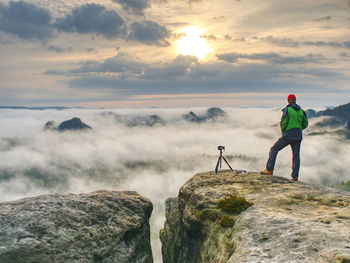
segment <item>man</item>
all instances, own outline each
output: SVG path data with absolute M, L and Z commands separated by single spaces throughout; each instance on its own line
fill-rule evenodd
M 271 147 L 269 154 L 269 158 L 266 165 L 266 169 L 260 173 L 266 175 L 272 175 L 274 168 L 278 152 L 284 148 L 288 145 L 290 145 L 292 150 L 293 155 L 292 174 L 292 181 L 298 181 L 299 172 L 300 164 L 300 147 L 302 139 L 302 130 L 308 126 L 308 120 L 305 112 L 300 106 L 296 104 L 296 97 L 294 94 L 290 94 L 287 99 L 289 104 L 283 109 L 283 113 L 280 125 L 282 133 L 282 137 L 278 139 L 276 143 Z

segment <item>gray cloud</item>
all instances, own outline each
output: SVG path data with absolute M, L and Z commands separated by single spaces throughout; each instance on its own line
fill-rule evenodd
M 323 41 L 305 41 L 300 43 L 302 44 L 300 45 L 311 46 L 328 46 L 336 48 L 345 47 L 344 43 L 337 42 L 333 41 L 329 42 Z
M 14 2 L 16 1 L 10 1 L 7 6 L 1 3 L 0 4 L 0 30 L 17 36 L 23 39 L 31 40 L 33 39 L 46 40 L 52 36 L 52 28 L 50 27 L 50 23 L 52 18 L 51 13 L 46 9 L 37 6 L 33 4 L 22 1 Z
M 326 16 L 324 17 L 319 18 L 312 20 L 315 22 L 328 21 L 332 19 L 332 16 Z
M 104 6 L 97 4 L 87 4 L 74 9 L 73 9 L 71 14 L 67 14 L 65 17 L 56 19 L 54 26 L 58 31 L 83 34 L 92 33 L 97 35 L 101 35 L 107 38 L 112 39 L 116 38 L 116 37 L 125 35 L 125 26 L 124 21 L 120 15 L 114 11 L 110 10 L 106 10 Z
M 233 53 L 219 54 L 218 53 L 217 58 L 226 62 L 233 63 L 238 62 L 239 59 L 260 60 L 266 61 L 270 63 L 281 64 L 293 64 L 316 63 L 320 63 L 325 60 L 325 56 L 319 55 L 309 54 L 305 56 L 281 56 L 280 54 L 273 52 L 269 52 L 271 53 L 257 53 L 249 54 Z
M 350 58 L 350 54 L 349 54 L 345 52 L 341 52 L 339 55 L 339 57 L 344 58 L 342 59 L 346 59 Z
M 270 35 L 264 38 L 256 38 L 256 39 L 265 41 L 269 42 L 273 44 L 284 46 L 292 47 L 296 47 L 295 48 L 300 46 L 300 44 L 299 42 L 294 40 L 290 38 L 276 38 Z
M 147 20 L 143 20 L 145 21 L 137 22 L 133 22 L 131 25 L 130 31 L 128 37 L 128 39 L 135 40 L 139 41 L 145 44 L 149 45 L 168 46 L 169 42 L 165 39 L 170 36 L 170 32 L 164 27 L 153 21 Z
M 296 48 L 302 46 L 318 46 L 318 47 L 322 46 L 326 46 L 336 48 L 350 48 L 350 41 L 339 42 L 335 41 L 296 41 L 292 39 L 288 38 L 276 38 L 270 35 L 264 38 L 257 38 L 255 39 L 266 41 L 276 45 L 292 47 Z
M 213 35 L 201 35 L 200 37 L 204 39 L 211 40 L 211 41 L 215 41 L 219 38 L 217 36 Z
M 113 0 L 113 1 L 122 5 L 123 9 L 130 11 L 131 11 L 136 14 L 143 15 L 145 9 L 149 7 L 150 5 L 149 0 Z
M 132 75 L 128 72 L 122 73 L 115 75 L 107 73 L 91 72 L 87 74 L 76 73 L 76 78 L 70 78 L 69 83 L 70 87 L 75 88 L 112 91 L 118 93 L 119 98 L 136 94 L 171 94 L 236 92 L 244 90 L 246 92 L 284 92 L 289 92 L 291 90 L 303 92 L 317 90 L 321 92 L 328 90 L 328 86 L 335 83 L 334 80 L 347 79 L 349 78 L 329 68 L 307 67 L 302 63 L 298 64 L 298 67 L 290 67 L 286 64 L 269 63 L 267 64 L 256 63 L 238 64 L 228 64 L 224 62 L 206 63 L 200 63 L 195 57 L 187 56 L 178 56 L 176 59 L 168 63 L 147 65 L 142 73 L 137 75 Z M 264 55 L 261 57 L 273 58 L 278 56 L 272 54 L 270 55 Z M 332 86 L 333 92 L 338 88 L 336 86 Z
M 80 68 L 74 69 L 69 71 L 69 73 L 90 73 L 94 72 L 103 73 L 127 73 L 127 72 L 135 74 L 141 74 L 146 66 L 146 64 L 138 61 L 127 53 L 123 52 L 119 52 L 117 56 L 107 59 L 102 63 L 95 61 L 88 61 L 83 64 Z
M 71 47 L 65 48 L 54 45 L 51 45 L 46 48 L 50 51 L 54 51 L 58 53 L 68 52 L 72 52 L 73 50 L 73 48 Z

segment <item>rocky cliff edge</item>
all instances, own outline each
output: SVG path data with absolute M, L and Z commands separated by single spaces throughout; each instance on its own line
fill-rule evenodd
M 152 205 L 150 201 L 142 197 L 135 192 L 98 191 L 88 194 L 66 194 L 46 195 L 18 200 L 12 202 L 0 203 L 0 262 L 13 263 L 35 263 L 68 262 L 80 263 L 84 262 L 153 263 L 150 242 L 149 217 L 152 211 Z
M 164 263 L 185 263 L 208 262 L 212 263 L 259 262 L 350 262 L 350 196 L 348 192 L 343 192 L 333 189 L 299 182 L 293 183 L 287 179 L 274 176 L 263 176 L 257 173 L 241 171 L 230 172 L 224 170 L 218 174 L 212 173 L 197 174 L 182 187 L 177 198 L 171 198 L 166 201 L 166 221 L 163 229 L 160 234 L 162 243 L 162 251 Z

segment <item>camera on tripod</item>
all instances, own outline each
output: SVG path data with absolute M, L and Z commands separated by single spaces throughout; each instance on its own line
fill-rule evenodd
M 225 151 L 225 146 L 218 146 L 218 150 L 221 151 Z
M 219 167 L 221 170 L 222 164 L 222 159 L 223 159 L 230 169 L 232 172 L 233 170 L 231 166 L 230 166 L 228 162 L 223 155 L 223 151 L 225 151 L 225 146 L 221 146 L 221 145 L 216 148 L 220 151 L 220 155 L 217 162 L 215 170 L 216 174 L 218 173 Z

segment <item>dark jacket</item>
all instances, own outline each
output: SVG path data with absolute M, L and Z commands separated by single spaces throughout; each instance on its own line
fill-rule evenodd
M 308 125 L 308 120 L 305 111 L 301 109 L 301 107 L 295 103 L 290 103 L 283 109 L 283 113 L 282 118 L 280 123 L 282 134 L 282 138 L 284 138 L 290 140 L 302 140 L 302 130 L 305 129 Z

